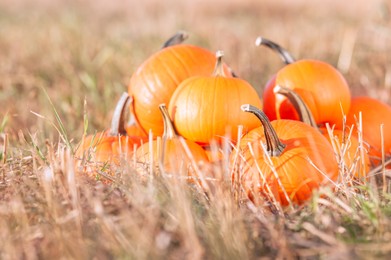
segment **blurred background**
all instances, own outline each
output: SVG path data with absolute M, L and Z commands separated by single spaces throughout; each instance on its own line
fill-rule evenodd
M 317 0 L 308 1 L 272 0 L 164 0 L 125 0 L 119 1 L 91 0 L 5 0 L 0 3 L 0 122 L 6 122 L 5 129 L 16 140 L 22 133 L 55 140 L 57 132 L 53 126 L 55 109 L 63 122 L 70 137 L 78 141 L 83 133 L 83 115 L 87 116 L 89 124 L 88 133 L 107 128 L 116 102 L 123 91 L 127 91 L 127 84 L 133 72 L 143 61 L 160 48 L 165 40 L 179 30 L 186 30 L 190 35 L 188 43 L 199 45 L 214 51 L 220 49 L 225 52 L 225 60 L 241 77 L 249 81 L 257 90 L 260 95 L 266 82 L 283 64 L 278 55 L 263 47 L 256 47 L 254 43 L 257 36 L 263 36 L 279 43 L 291 52 L 296 59 L 310 58 L 323 60 L 338 68 L 345 75 L 354 95 L 370 95 L 391 104 L 391 2 L 386 0 L 327 1 Z

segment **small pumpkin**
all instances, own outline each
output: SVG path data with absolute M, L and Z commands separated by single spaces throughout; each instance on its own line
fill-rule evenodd
M 158 106 L 163 103 L 168 104 L 172 95 L 181 82 L 190 77 L 202 75 L 209 75 L 213 72 L 216 59 L 213 53 L 206 49 L 197 46 L 186 44 L 177 44 L 175 45 L 166 47 L 154 54 L 140 65 L 131 78 L 128 87 L 128 93 L 134 97 L 134 112 L 142 128 L 147 132 L 151 129 L 155 136 L 159 136 L 163 134 L 163 121 L 159 111 Z M 230 75 L 230 69 L 224 64 L 226 75 Z
M 389 134 L 391 131 L 391 106 L 376 99 L 366 96 L 352 97 L 351 107 L 346 117 L 346 125 L 349 126 L 355 125 L 359 128 L 358 119 L 361 112 L 362 122 L 361 126 L 363 140 L 369 144 L 369 154 L 372 158 L 375 165 L 381 163 L 382 150 L 381 125 L 383 125 L 384 151 L 386 156 L 391 155 L 391 135 Z
M 190 140 L 198 143 L 202 145 L 208 145 L 212 140 L 216 140 L 219 144 L 228 135 L 236 137 L 238 130 L 238 125 L 243 125 L 245 132 L 257 127 L 258 123 L 256 119 L 250 115 L 242 113 L 235 108 L 246 102 L 261 107 L 262 103 L 255 89 L 249 83 L 242 79 L 231 77 L 227 77 L 223 67 L 222 57 L 223 53 L 219 50 L 216 55 L 217 59 L 214 73 L 207 76 L 197 76 L 189 78 L 183 81 L 174 92 L 169 105 L 169 111 L 172 116 L 175 126 L 179 134 Z
M 275 90 L 276 94 L 284 95 L 292 103 L 299 115 L 301 121 L 319 130 L 330 142 L 333 145 L 339 165 L 344 168 L 340 173 L 347 173 L 344 179 L 348 181 L 353 177 L 360 179 L 366 177 L 367 173 L 371 166 L 370 160 L 364 144 L 357 139 L 357 129 L 351 126 L 349 132 L 345 131 L 349 129 L 338 129 L 334 127 L 329 131 L 326 126 L 318 127 L 313 117 L 311 112 L 303 100 L 294 90 L 276 85 Z M 351 173 L 353 169 L 353 175 Z
M 75 157 L 77 160 L 77 168 L 83 167 L 82 171 L 92 177 L 99 177 L 97 170 L 105 167 L 114 165 L 118 166 L 122 159 L 129 159 L 135 147 L 139 146 L 143 139 L 143 137 L 132 135 L 134 136 L 128 136 L 125 129 L 124 118 L 129 106 L 127 106 L 129 98 L 128 94 L 124 93 L 118 102 L 112 117 L 111 128 L 108 130 L 84 137 L 76 150 Z
M 301 204 L 308 200 L 312 195 L 313 191 L 323 185 L 327 185 L 336 180 L 338 176 L 338 165 L 332 147 L 325 137 L 317 130 L 303 122 L 283 119 L 270 122 L 265 113 L 252 105 L 246 104 L 241 107 L 243 111 L 253 113 L 261 121 L 262 126 L 252 130 L 241 139 L 239 146 L 239 151 L 233 152 L 231 156 L 237 156 L 238 152 L 241 159 L 240 166 L 234 167 L 239 170 L 239 174 L 233 173 L 233 182 L 236 175 L 250 199 L 257 203 L 260 197 L 265 197 L 266 193 L 284 206 L 292 204 Z
M 185 144 L 191 153 L 191 159 L 187 154 L 184 145 L 180 142 L 179 137 L 172 123 L 165 104 L 161 104 L 159 107 L 164 121 L 164 131 L 161 145 L 158 140 L 152 140 L 153 144 L 146 143 L 139 147 L 136 152 L 137 161 L 143 165 L 150 167 L 150 160 L 151 152 L 150 148 L 152 147 L 152 151 L 153 167 L 160 167 L 164 172 L 178 175 L 184 173 L 186 177 L 191 176 L 195 176 L 195 170 L 192 164 L 192 159 L 195 163 L 204 162 L 208 162 L 208 158 L 202 147 L 192 141 L 184 140 Z
M 339 71 L 329 64 L 322 61 L 311 59 L 306 59 L 295 61 L 293 57 L 284 49 L 270 40 L 258 36 L 256 43 L 258 45 L 264 45 L 278 52 L 283 59 L 286 65 L 276 73 L 267 84 L 263 92 L 264 111 L 270 120 L 281 119 L 293 119 L 298 120 L 298 115 L 290 101 L 282 95 L 276 96 L 274 92 L 275 85 L 278 85 L 295 90 L 301 97 L 307 105 L 311 112 L 317 124 L 323 125 L 328 122 L 330 125 L 339 124 L 343 121 L 343 115 L 349 111 L 351 99 L 351 95 L 349 87 L 344 77 Z

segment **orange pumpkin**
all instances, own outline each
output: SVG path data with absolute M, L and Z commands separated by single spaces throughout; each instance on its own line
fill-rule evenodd
M 135 147 L 139 146 L 142 141 L 143 137 L 137 136 L 127 136 L 125 128 L 124 119 L 125 112 L 129 109 L 127 106 L 129 98 L 128 94 L 124 93 L 117 104 L 112 118 L 111 129 L 93 135 L 89 135 L 83 138 L 75 154 L 76 159 L 78 160 L 77 167 L 83 166 L 83 172 L 92 177 L 98 177 L 97 169 L 108 166 L 115 165 L 119 165 L 122 159 L 129 159 Z
M 150 159 L 151 153 L 150 149 L 152 146 L 152 151 L 153 167 L 161 167 L 164 172 L 178 175 L 181 174 L 185 174 L 185 176 L 193 176 L 194 178 L 195 171 L 192 164 L 192 159 L 193 159 L 195 163 L 208 161 L 208 157 L 202 147 L 195 143 L 184 139 L 184 141 L 191 154 L 192 158 L 188 156 L 183 144 L 181 143 L 170 118 L 165 104 L 161 104 L 159 108 L 163 116 L 164 126 L 164 131 L 162 143 L 160 145 L 158 140 L 154 140 L 152 144 L 146 143 L 139 147 L 136 152 L 137 161 L 146 166 L 150 166 Z
M 167 47 L 157 52 L 148 59 L 135 71 L 130 80 L 127 92 L 134 97 L 134 112 L 142 127 L 147 133 L 151 128 L 154 135 L 158 136 L 163 134 L 163 120 L 159 111 L 158 106 L 163 103 L 168 104 L 172 95 L 181 82 L 190 77 L 195 76 L 212 74 L 216 61 L 216 57 L 209 51 L 203 48 L 186 44 L 180 44 Z M 225 66 L 226 73 L 229 74 L 229 68 Z
M 369 155 L 373 157 L 373 162 L 378 165 L 381 161 L 382 151 L 381 131 L 380 128 L 383 124 L 384 142 L 384 151 L 386 156 L 391 154 L 391 106 L 388 105 L 376 99 L 365 96 L 353 97 L 349 112 L 346 117 L 346 125 L 349 126 L 355 125 L 358 127 L 359 114 L 361 113 L 362 119 L 362 137 L 364 142 L 368 143 L 369 147 Z
M 223 70 L 222 59 L 222 52 L 217 52 L 217 59 L 215 72 L 207 76 L 198 76 L 189 78 L 181 83 L 172 96 L 169 106 L 170 115 L 172 115 L 175 126 L 179 134 L 190 140 L 198 143 L 202 145 L 207 145 L 214 139 L 220 143 L 227 134 L 236 138 L 238 130 L 238 125 L 243 125 L 246 132 L 256 127 L 258 123 L 256 119 L 250 115 L 242 113 L 237 108 L 243 103 L 249 103 L 261 107 L 261 101 L 255 89 L 246 81 L 238 78 L 230 77 L 226 77 Z
M 241 166 L 235 169 L 240 169 L 239 176 L 240 183 L 246 192 L 249 198 L 256 202 L 258 197 L 266 194 L 273 194 L 275 200 L 286 206 L 292 202 L 295 204 L 301 204 L 308 200 L 312 195 L 313 191 L 323 185 L 329 184 L 337 179 L 338 175 L 338 165 L 332 147 L 325 137 L 318 131 L 312 127 L 299 121 L 287 120 L 277 120 L 270 122 L 265 113 L 253 106 L 247 104 L 242 106 L 242 111 L 253 113 L 261 121 L 262 126 L 251 131 L 242 138 L 240 142 L 239 155 L 241 159 Z M 231 156 L 237 156 L 235 151 Z
M 345 168 L 340 172 L 348 174 L 343 179 L 349 181 L 353 176 L 357 178 L 366 177 L 367 173 L 371 166 L 368 154 L 362 142 L 360 143 L 356 136 L 357 130 L 352 128 L 351 127 L 351 132 L 347 133 L 346 129 L 338 129 L 332 128 L 330 134 L 327 127 L 318 127 L 309 109 L 302 98 L 293 90 L 280 86 L 276 86 L 274 93 L 284 95 L 292 104 L 299 115 L 301 121 L 319 130 L 330 142 L 333 146 L 340 166 Z
M 343 117 L 349 110 L 351 99 L 351 95 L 349 87 L 344 77 L 339 71 L 329 64 L 321 61 L 309 59 L 296 61 L 290 56 L 284 59 L 286 65 L 273 76 L 266 86 L 263 93 L 264 111 L 270 120 L 279 119 L 293 119 L 298 120 L 298 115 L 290 101 L 285 96 L 275 96 L 274 89 L 276 85 L 283 86 L 295 90 L 301 97 L 307 105 L 311 112 L 317 124 L 323 125 L 328 122 L 331 125 L 338 124 L 343 121 Z M 277 51 L 283 58 L 288 53 L 278 45 L 269 40 L 262 38 L 257 38 L 257 45 L 273 46 L 273 50 Z

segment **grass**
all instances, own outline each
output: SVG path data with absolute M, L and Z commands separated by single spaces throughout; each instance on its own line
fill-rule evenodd
M 208 182 L 210 189 L 207 197 L 197 185 L 157 173 L 151 181 L 147 172 L 123 162 L 119 167 L 107 165 L 89 165 L 101 173 L 97 181 L 78 174 L 72 152 L 85 131 L 89 134 L 108 128 L 115 103 L 122 92 L 126 90 L 130 76 L 140 63 L 161 46 L 162 42 L 180 28 L 190 32 L 189 42 L 215 50 L 222 49 L 229 64 L 240 76 L 248 80 L 261 93 L 266 82 L 282 64 L 274 53 L 253 44 L 258 35 L 273 39 L 292 52 L 296 58 L 314 58 L 327 61 L 340 69 L 348 81 L 354 95 L 367 94 L 391 103 L 391 54 L 390 7 L 386 1 L 357 1 L 354 7 L 334 1 L 298 1 L 293 4 L 288 1 L 209 1 L 144 1 L 140 3 L 132 0 L 111 4 L 101 1 L 68 2 L 37 0 L 32 3 L 22 0 L 0 4 L 0 126 L 0 259 L 41 258 L 103 259 L 110 258 L 149 259 L 160 258 L 178 259 L 333 258 L 386 258 L 391 252 L 391 200 L 388 171 L 385 175 L 386 182 L 377 170 L 370 181 L 353 186 L 343 185 L 333 192 L 327 188 L 319 190 L 308 204 L 288 210 L 282 214 L 273 214 L 265 207 L 256 207 L 241 196 L 241 192 L 232 188 L 227 167 L 205 166 L 200 171 L 213 173 L 218 177 Z M 108 185 L 102 183 L 108 170 L 116 172 L 113 184 Z

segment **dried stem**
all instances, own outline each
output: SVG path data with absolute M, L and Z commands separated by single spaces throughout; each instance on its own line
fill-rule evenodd
M 286 145 L 282 143 L 273 127 L 272 126 L 269 119 L 268 118 L 264 112 L 252 105 L 248 104 L 245 104 L 241 106 L 242 111 L 247 112 L 253 113 L 261 122 L 264 128 L 264 132 L 266 141 L 266 148 L 269 155 L 273 157 L 274 156 L 278 157 L 282 154 Z
M 159 107 L 163 117 L 164 127 L 163 137 L 162 144 L 162 148 L 160 152 L 160 154 L 158 150 L 159 158 L 159 162 L 162 167 L 164 164 L 165 158 L 164 160 L 167 141 L 167 140 L 171 140 L 177 137 L 178 135 L 176 130 L 172 122 L 166 106 L 165 104 L 160 104 Z
M 287 64 L 287 65 L 295 62 L 295 60 L 291 54 L 285 49 L 276 43 L 272 41 L 262 37 L 258 37 L 256 40 L 256 45 L 259 46 L 263 45 L 271 49 L 279 54 L 285 64 Z
M 161 104 L 160 103 L 159 108 L 162 114 L 163 118 L 164 125 L 163 140 L 176 138 L 175 137 L 177 136 L 177 132 L 172 122 L 166 106 L 165 104 Z
M 315 120 L 310 110 L 304 101 L 294 90 L 284 87 L 277 85 L 274 89 L 274 93 L 283 95 L 288 98 L 288 99 L 292 104 L 295 108 L 295 109 L 298 113 L 301 121 L 313 127 L 318 128 Z
M 214 72 L 213 73 L 214 76 L 220 76 L 225 77 L 225 75 L 223 67 L 222 57 L 224 56 L 224 52 L 220 50 L 219 49 L 216 53 L 216 57 L 217 59 Z
M 163 44 L 162 49 L 179 44 L 183 43 L 189 36 L 187 32 L 183 31 L 178 31 L 176 34 L 171 37 Z
M 129 106 L 130 97 L 129 97 L 128 93 L 124 92 L 117 103 L 117 104 L 114 111 L 111 124 L 110 135 L 116 136 L 119 135 L 126 135 L 125 123 L 125 116 Z

